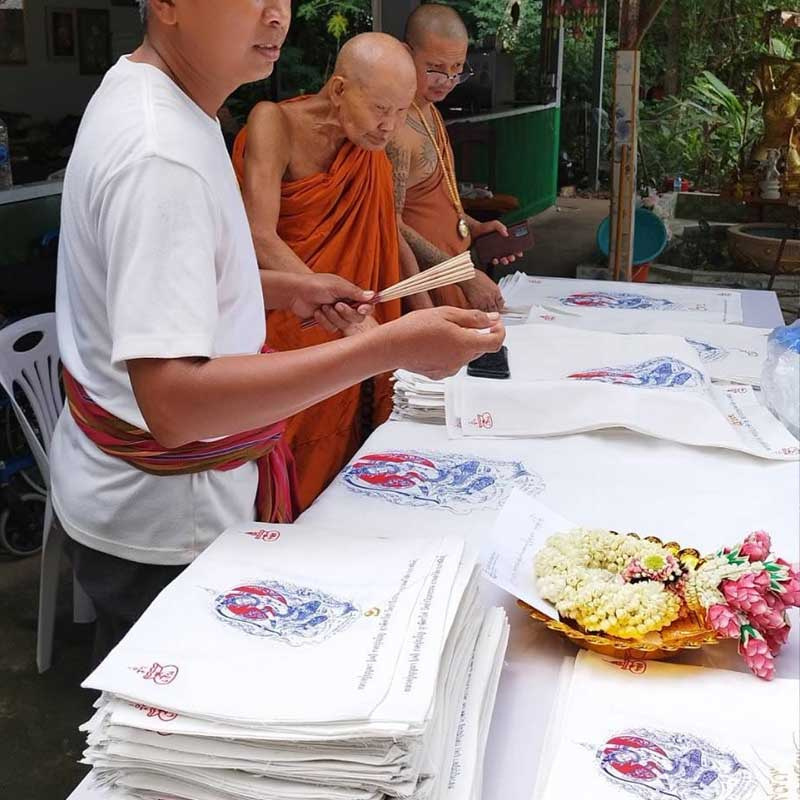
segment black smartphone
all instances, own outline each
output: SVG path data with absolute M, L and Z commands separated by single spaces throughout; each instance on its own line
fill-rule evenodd
M 510 378 L 510 370 L 508 360 L 508 351 L 506 346 L 503 346 L 497 353 L 487 353 L 480 357 L 469 363 L 467 370 L 468 375 L 481 378 L 500 379 L 506 379 Z

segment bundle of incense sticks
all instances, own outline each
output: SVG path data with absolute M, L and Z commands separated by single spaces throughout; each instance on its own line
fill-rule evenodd
M 370 302 L 374 304 L 384 303 L 472 279 L 475 275 L 475 269 L 470 252 L 465 252 L 402 281 L 378 293 Z M 309 328 L 317 324 L 314 319 L 307 319 L 302 324 L 302 328 Z

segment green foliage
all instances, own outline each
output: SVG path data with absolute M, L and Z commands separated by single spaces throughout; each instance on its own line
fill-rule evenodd
M 471 32 L 475 43 L 480 44 L 488 37 L 496 36 L 510 29 L 510 10 L 513 0 L 454 0 L 448 4 L 455 8 L 462 16 Z M 532 5 L 523 0 L 522 5 Z
M 770 49 L 764 26 L 765 13 L 778 6 L 790 8 L 794 3 L 778 3 L 773 0 L 721 0 L 712 3 L 707 0 L 667 0 L 666 4 L 647 35 L 642 53 L 642 82 L 645 87 L 659 85 L 663 79 L 670 42 L 670 28 L 673 3 L 679 3 L 681 18 L 679 46 L 679 86 L 688 88 L 704 69 L 718 76 L 737 96 L 748 91 L 759 57 Z M 772 36 L 774 47 L 786 53 L 794 52 L 800 57 L 800 35 L 797 31 L 773 29 Z M 615 18 L 610 11 L 610 21 Z
M 515 59 L 517 100 L 536 103 L 540 94 L 539 61 L 543 0 L 519 0 L 520 14 L 517 26 L 512 23 L 511 9 L 515 0 L 454 0 L 448 3 L 459 11 L 472 34 L 473 42 L 478 45 L 493 39 Z
M 659 181 L 665 177 L 680 174 L 693 178 L 700 189 L 717 190 L 733 174 L 742 168 L 753 145 L 763 130 L 763 123 L 757 106 L 749 99 L 741 99 L 725 84 L 709 71 L 703 71 L 692 83 L 683 98 L 670 98 L 664 102 L 647 105 L 641 115 L 640 145 L 647 176 Z
M 343 41 L 351 35 L 351 31 L 356 32 L 360 29 L 369 29 L 371 21 L 371 0 L 307 0 L 299 5 L 296 14 L 296 19 L 314 23 L 323 23 L 327 32 L 335 42 L 337 52 Z
M 642 54 L 642 86 L 647 87 L 662 85 L 667 67 L 666 56 L 670 49 L 670 31 L 673 3 L 678 2 L 681 15 L 680 38 L 677 43 L 679 91 L 676 97 L 657 104 L 647 104 L 643 110 L 640 142 L 645 168 L 650 175 L 659 179 L 679 172 L 696 181 L 700 188 L 715 190 L 742 169 L 754 143 L 764 130 L 756 81 L 757 64 L 762 55 L 770 53 L 786 58 L 800 57 L 800 36 L 797 31 L 769 28 L 765 23 L 765 15 L 775 4 L 770 0 L 733 0 L 712 4 L 698 0 L 669 0 L 647 37 Z

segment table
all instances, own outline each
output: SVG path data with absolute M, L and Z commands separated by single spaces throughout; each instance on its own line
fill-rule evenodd
M 419 447 L 432 451 L 463 452 L 496 457 L 500 449 L 511 459 L 523 459 L 545 477 L 547 488 L 539 499 L 575 523 L 638 531 L 679 539 L 694 529 L 703 530 L 709 549 L 737 540 L 758 527 L 771 531 L 777 552 L 794 561 L 800 556 L 800 468 L 796 462 L 771 463 L 737 453 L 690 447 L 647 438 L 625 431 L 605 431 L 553 439 L 449 441 L 442 427 L 390 422 L 377 431 L 361 451 L 370 452 Z M 554 699 L 553 690 L 563 658 L 574 654 L 576 649 L 556 634 L 529 620 L 510 596 L 486 584 L 487 601 L 505 606 L 511 622 L 511 637 L 497 701 L 486 758 L 483 800 L 532 800 L 538 761 Z M 300 519 L 320 525 L 358 527 L 370 532 L 380 525 L 382 533 L 424 529 L 423 517 L 414 511 L 367 498 L 354 516 L 352 504 L 344 511 L 345 489 L 334 483 Z M 742 291 L 745 324 L 758 327 L 773 327 L 783 324 L 776 296 L 772 292 Z M 684 663 L 746 671 L 731 642 L 701 651 L 689 652 L 676 659 Z M 800 676 L 800 633 L 796 613 L 790 642 L 778 661 L 778 676 Z M 492 518 L 484 512 L 475 512 L 480 519 L 473 527 L 464 516 L 453 519 L 452 527 L 476 538 Z M 638 481 L 634 500 L 625 493 L 625 476 L 649 473 L 648 486 Z M 438 515 L 432 523 L 438 533 L 448 524 L 445 515 Z M 723 467 L 727 476 L 718 478 Z M 547 470 L 558 459 L 558 467 Z
M 625 431 L 606 431 L 558 438 L 508 441 L 449 441 L 443 428 L 391 421 L 376 432 L 361 452 L 378 453 L 390 450 L 468 453 L 493 459 L 501 449 L 509 460 L 520 460 L 543 477 L 547 487 L 538 499 L 574 523 L 641 532 L 687 542 L 699 530 L 708 549 L 743 538 L 749 531 L 761 528 L 771 531 L 778 553 L 797 561 L 800 542 L 798 464 L 794 462 L 768 462 L 738 453 L 685 446 L 644 437 Z M 487 753 L 483 800 L 531 800 L 540 751 L 554 698 L 552 692 L 562 659 L 576 650 L 554 633 L 529 620 L 511 597 L 489 585 L 483 586 L 489 601 L 505 606 L 511 622 L 511 636 Z M 332 485 L 301 519 L 319 525 L 401 535 L 405 531 L 461 532 L 475 542 L 492 522 L 495 513 L 480 509 L 469 515 L 429 514 L 413 509 L 370 498 L 344 508 L 347 490 L 339 482 Z M 746 671 L 732 645 L 722 644 L 702 651 L 686 653 L 681 662 Z M 797 675 L 800 671 L 800 631 L 794 628 L 789 646 L 779 658 L 779 676 Z M 633 499 L 625 491 L 625 477 L 648 473 L 648 480 L 638 480 Z
M 743 314 L 743 324 L 750 327 L 774 328 L 785 324 L 777 295 L 774 291 L 754 290 L 739 290 L 742 296 Z
M 800 556 L 800 483 L 797 462 L 768 462 L 738 453 L 700 448 L 691 448 L 622 431 L 605 431 L 558 438 L 503 441 L 449 441 L 444 427 L 392 421 L 376 431 L 361 452 L 414 446 L 414 436 L 428 450 L 495 454 L 499 447 L 508 459 L 523 459 L 541 474 L 547 487 L 539 499 L 567 518 L 579 524 L 640 531 L 662 536 L 672 533 L 677 541 L 691 530 L 701 531 L 707 547 L 734 541 L 758 527 L 771 531 L 778 553 L 795 561 Z M 532 800 L 540 752 L 554 698 L 553 691 L 562 659 L 575 654 L 575 648 L 553 632 L 529 620 L 509 595 L 486 583 L 483 591 L 488 603 L 504 606 L 511 622 L 511 637 L 501 681 L 486 758 L 483 800 Z M 427 527 L 418 509 L 392 505 L 375 498 L 364 498 L 354 518 L 350 492 L 336 481 L 299 520 L 328 527 L 402 533 L 412 525 L 417 534 Z M 763 328 L 782 324 L 775 296 L 770 292 L 744 292 L 746 323 Z M 439 514 L 429 527 L 440 534 L 448 525 L 475 540 L 497 513 L 479 508 L 472 516 Z M 680 656 L 683 663 L 746 671 L 731 642 Z M 778 661 L 778 676 L 800 676 L 800 631 L 796 614 L 790 642 Z M 84 782 L 69 800 L 111 800 L 107 793 Z M 634 496 L 626 492 L 626 476 L 637 476 Z
M 771 291 L 748 289 L 736 290 L 741 295 L 742 303 L 743 325 L 751 327 L 772 328 L 783 325 L 784 322 L 777 294 Z M 713 287 L 701 286 L 690 284 L 659 284 L 647 283 L 648 287 L 662 285 L 669 288 L 677 286 L 690 289 L 699 293 L 726 291 L 722 286 Z M 617 287 L 635 292 L 642 284 L 619 281 L 603 281 L 604 285 L 610 289 Z M 543 279 L 548 283 L 562 282 L 566 284 L 575 283 L 575 278 L 564 278 L 548 277 Z

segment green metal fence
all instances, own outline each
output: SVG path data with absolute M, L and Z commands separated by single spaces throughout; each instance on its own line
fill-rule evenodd
M 507 221 L 512 222 L 541 212 L 556 203 L 560 120 L 560 108 L 556 107 L 532 108 L 526 113 L 474 123 L 456 123 L 450 129 L 455 142 L 469 138 L 468 125 L 491 126 L 490 135 L 476 138 L 476 146 L 456 146 L 457 170 L 461 181 L 489 183 L 494 192 L 516 196 L 520 203 L 520 209 L 507 216 Z

